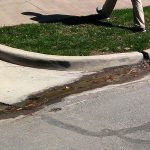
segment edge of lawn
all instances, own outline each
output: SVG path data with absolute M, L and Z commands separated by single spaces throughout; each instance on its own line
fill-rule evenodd
M 49 69 L 57 70 L 61 70 L 66 71 L 64 70 L 85 71 L 100 71 L 104 69 L 109 68 L 121 66 L 132 65 L 138 64 L 144 61 L 145 58 L 148 59 L 150 58 L 150 49 L 142 52 L 138 52 L 134 51 L 135 52 L 118 53 L 102 55 L 88 56 L 66 56 L 50 55 L 38 53 L 27 51 L 20 49 L 14 48 L 0 44 L 0 59 L 5 61 L 19 65 L 31 67 Z

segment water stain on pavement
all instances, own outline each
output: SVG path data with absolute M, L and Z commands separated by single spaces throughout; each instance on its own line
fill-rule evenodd
M 150 72 L 150 63 L 146 61 L 136 66 L 129 66 L 119 67 L 108 69 L 103 70 L 102 72 L 98 72 L 94 74 L 85 76 L 80 79 L 80 80 L 73 83 L 62 86 L 49 89 L 34 95 L 29 96 L 25 101 L 17 104 L 13 105 L 0 104 L 0 119 L 12 118 L 16 117 L 20 115 L 28 115 L 41 109 L 47 105 L 54 104 L 52 103 L 60 102 L 63 98 L 72 94 L 81 93 L 81 92 L 103 87 L 108 85 L 115 84 L 119 84 L 139 79 L 146 75 Z

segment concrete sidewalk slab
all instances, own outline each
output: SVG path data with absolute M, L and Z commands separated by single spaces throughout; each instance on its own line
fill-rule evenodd
M 0 26 L 4 26 L 20 24 L 28 23 L 32 23 L 33 21 L 26 17 L 23 17 L 23 15 L 21 13 L 25 11 L 30 11 L 32 10 L 34 12 L 42 13 L 44 12 L 38 9 L 34 6 L 29 3 L 26 3 L 28 2 L 22 0 L 21 2 L 19 1 L 15 2 L 11 0 L 10 0 L 7 2 L 2 0 L 0 3 L 0 8 L 1 6 L 0 13 L 1 20 L 0 22 Z
M 1 0 L 0 3 L 0 18 L 1 16 L 0 26 L 4 26 L 20 24 L 25 23 L 35 23 L 37 22 L 30 19 L 32 18 L 31 16 L 27 16 L 22 14 L 24 12 L 31 12 L 38 13 L 42 15 L 62 14 L 71 15 L 87 15 L 96 13 L 94 9 L 98 6 L 96 5 L 103 5 L 103 4 L 105 0 L 82 0 L 84 1 L 78 0 L 71 1 L 65 0 L 62 1 L 58 0 L 14 0 L 10 0 L 4 1 L 6 0 Z M 123 1 L 118 1 L 116 8 L 127 8 L 131 7 L 131 1 L 129 0 L 121 0 Z M 146 6 L 150 5 L 149 0 L 144 0 L 143 2 L 144 6 Z
M 77 80 L 81 77 L 87 73 L 77 72 L 71 72 L 48 70 L 42 69 L 38 69 L 26 67 L 15 65 L 1 61 L 0 62 L 0 84 L 1 82 L 0 91 L 0 102 L 7 104 L 11 104 L 23 101 L 24 100 L 30 95 L 47 89 L 52 87 L 64 85 L 70 83 L 71 83 Z

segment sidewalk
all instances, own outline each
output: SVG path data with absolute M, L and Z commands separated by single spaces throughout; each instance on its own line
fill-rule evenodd
M 96 5 L 103 5 L 103 4 L 105 0 L 82 0 L 84 1 L 78 0 L 71 1 L 65 0 L 61 0 L 63 1 L 57 0 L 11 0 L 4 1 L 6 0 L 1 0 L 0 5 L 0 16 L 1 20 L 0 22 L 0 26 L 9 25 L 14 25 L 24 23 L 31 23 L 36 22 L 30 19 L 35 16 L 28 16 L 21 14 L 24 12 L 31 12 L 38 13 L 44 15 L 58 14 L 73 15 L 87 15 L 96 13 L 94 9 L 98 6 Z M 131 0 L 122 0 L 118 1 L 116 8 L 127 8 L 131 7 Z M 144 0 L 143 3 L 144 6 L 146 6 L 150 5 L 150 4 L 149 0 Z

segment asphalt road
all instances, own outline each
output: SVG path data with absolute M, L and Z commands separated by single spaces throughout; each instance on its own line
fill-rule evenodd
M 119 85 L 113 85 L 98 89 L 71 96 L 64 98 L 62 102 L 46 107 L 38 112 L 29 116 L 21 116 L 17 118 L 13 119 L 3 120 L 0 121 L 0 149 L 3 150 L 69 150 L 149 150 L 150 148 L 150 108 L 150 92 L 150 75 L 149 75 L 139 80 Z

